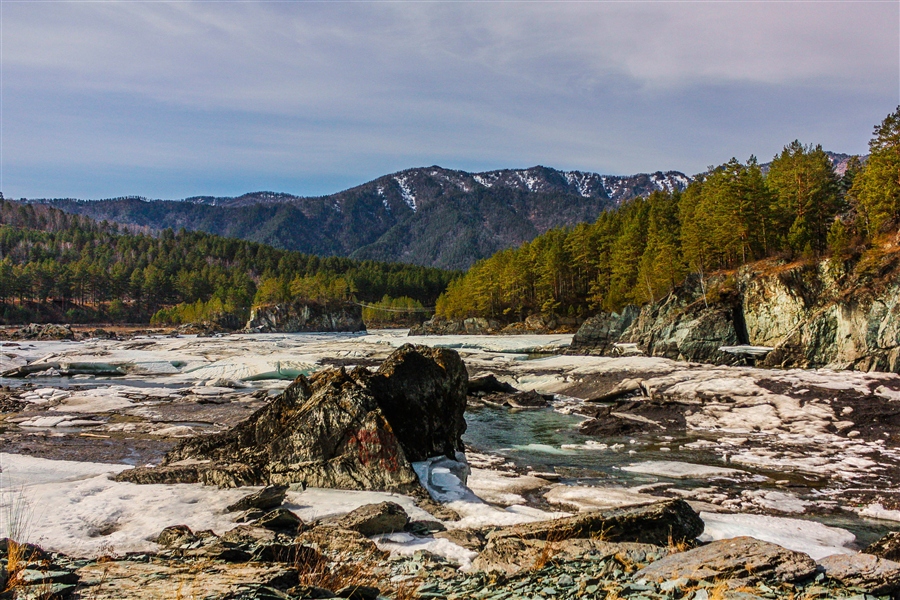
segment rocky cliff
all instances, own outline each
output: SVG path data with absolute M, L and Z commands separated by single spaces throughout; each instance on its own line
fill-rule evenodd
M 362 317 L 362 308 L 355 303 L 345 302 L 317 303 L 312 301 L 296 301 L 289 304 L 279 304 L 254 308 L 245 327 L 245 331 L 255 333 L 281 332 L 285 333 L 306 332 L 354 332 L 366 330 Z
M 585 322 L 574 337 L 569 353 L 608 355 L 635 353 L 694 361 L 727 364 L 749 361 L 773 367 L 833 368 L 900 372 L 900 246 L 877 248 L 849 261 L 829 260 L 787 263 L 771 260 L 748 265 L 733 273 L 719 274 L 704 281 L 694 275 L 665 298 L 640 308 L 628 307 L 619 314 L 598 314 Z

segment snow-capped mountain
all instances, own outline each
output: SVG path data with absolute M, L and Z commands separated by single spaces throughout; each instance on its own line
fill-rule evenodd
M 627 200 L 659 190 L 683 189 L 690 179 L 675 171 L 627 176 L 615 176 L 579 171 L 563 171 L 541 166 L 473 173 L 434 166 L 397 172 L 338 193 L 320 197 L 300 197 L 284 193 L 258 192 L 235 197 L 194 197 L 179 201 L 150 200 L 133 197 L 94 201 L 72 200 L 44 200 L 60 209 L 111 221 L 160 229 L 166 227 L 196 229 L 320 255 L 352 256 L 357 258 L 407 262 L 451 268 L 464 268 L 496 251 L 526 242 L 551 228 L 595 220 L 600 213 Z

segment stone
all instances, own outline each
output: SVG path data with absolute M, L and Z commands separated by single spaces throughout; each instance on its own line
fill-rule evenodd
M 900 562 L 900 532 L 889 532 L 881 538 L 863 550 L 864 553 L 874 555 L 889 560 Z
M 349 600 L 376 600 L 380 593 L 379 588 L 370 586 L 356 585 L 350 585 L 341 589 L 336 592 L 336 596 L 342 598 L 346 598 Z
M 293 543 L 270 543 L 259 545 L 254 552 L 251 560 L 259 562 L 277 562 L 295 565 L 302 564 L 319 564 L 323 559 L 320 553 L 313 548 L 305 545 Z
M 549 406 L 549 401 L 553 396 L 541 394 L 533 390 L 525 392 L 507 393 L 496 393 L 487 395 L 480 398 L 484 402 L 505 406 L 512 408 L 543 408 Z
M 586 353 L 602 355 L 614 354 L 614 344 L 618 342 L 623 333 L 638 316 L 640 309 L 632 304 L 624 308 L 621 313 L 601 313 L 585 320 L 576 332 L 570 345 L 566 352 L 570 354 L 582 354 Z
M 297 300 L 288 304 L 278 304 L 253 308 L 244 331 L 254 333 L 282 332 L 286 333 L 307 332 L 357 332 L 366 330 L 362 317 L 362 307 L 355 302 L 333 301 L 323 303 L 307 300 Z
M 336 556 L 359 555 L 367 557 L 376 556 L 386 556 L 386 554 L 379 550 L 373 541 L 356 531 L 345 529 L 332 525 L 319 524 L 312 528 L 298 533 L 295 542 L 316 547 L 320 552 Z
M 869 593 L 876 595 L 893 594 L 900 590 L 900 563 L 868 554 L 838 554 L 819 559 L 818 564 L 824 569 L 826 576 L 849 586 L 859 587 Z
M 678 499 L 652 503 L 648 505 L 616 509 L 607 511 L 595 511 L 582 513 L 575 516 L 508 527 L 487 535 L 489 540 L 504 537 L 517 537 L 523 539 L 538 539 L 556 541 L 574 538 L 585 538 L 602 535 L 604 540 L 612 542 L 634 542 L 659 545 L 693 540 L 702 534 L 704 525 L 698 514 L 683 500 Z
M 489 535 L 486 546 L 473 561 L 472 566 L 474 570 L 489 572 L 499 572 L 511 576 L 534 570 L 551 561 L 555 563 L 581 559 L 588 554 L 598 561 L 606 560 L 616 556 L 623 557 L 630 563 L 646 562 L 648 556 L 665 556 L 668 551 L 664 548 L 655 545 L 624 542 L 616 543 L 587 538 L 577 538 L 557 540 L 529 539 L 514 537 L 493 537 Z
M 320 587 L 309 585 L 299 585 L 287 590 L 291 596 L 316 600 L 323 599 L 334 598 L 337 596 L 331 591 Z
M 158 535 L 154 541 L 165 548 L 176 548 L 185 544 L 189 544 L 198 540 L 198 537 L 192 532 L 190 528 L 185 525 L 177 525 L 167 527 Z
M 494 374 L 488 374 L 468 379 L 467 391 L 468 395 L 499 393 L 515 393 L 520 391 L 508 383 L 499 381 Z
M 370 536 L 403 531 L 409 522 L 409 518 L 406 512 L 400 505 L 393 502 L 381 502 L 383 503 L 365 505 L 353 510 L 338 521 L 338 526 L 343 528 L 357 531 L 366 536 Z
M 433 534 L 435 538 L 443 538 L 467 549 L 480 552 L 485 546 L 487 542 L 485 536 L 477 530 L 465 529 L 451 529 Z
M 265 544 L 274 543 L 281 538 L 278 533 L 272 529 L 258 526 L 252 524 L 250 525 L 241 525 L 231 529 L 222 534 L 220 538 L 223 542 L 237 546 L 251 546 L 259 544 Z
M 268 512 L 257 520 L 254 524 L 259 527 L 265 528 L 270 530 L 295 534 L 297 530 L 304 526 L 303 522 L 296 514 L 289 510 L 282 508 L 278 508 Z
M 224 487 L 247 485 L 284 485 L 296 483 L 318 487 L 408 492 L 421 489 L 410 462 L 441 455 L 452 457 L 463 448 L 461 437 L 465 429 L 467 374 L 458 354 L 453 350 L 406 345 L 393 352 L 375 373 L 360 367 L 349 373 L 343 368 L 322 370 L 308 379 L 300 375 L 280 396 L 228 431 L 186 440 L 166 455 L 161 467 L 130 469 L 117 474 L 117 480 L 138 483 L 202 483 Z
M 673 554 L 642 569 L 635 574 L 635 579 L 645 578 L 657 581 L 671 580 L 685 577 L 695 580 L 714 580 L 741 579 L 750 582 L 766 581 L 795 582 L 809 577 L 816 572 L 817 564 L 806 554 L 789 550 L 777 545 L 746 536 L 716 541 L 685 552 Z
M 449 320 L 439 316 L 435 317 L 416 326 L 411 327 L 408 336 L 437 335 L 486 335 L 500 332 L 501 326 L 497 321 L 474 317 L 461 320 Z

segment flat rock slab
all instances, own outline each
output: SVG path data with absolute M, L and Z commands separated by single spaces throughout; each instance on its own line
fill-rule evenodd
M 869 554 L 838 554 L 823 558 L 818 562 L 828 577 L 835 579 L 846 585 L 862 588 L 869 593 L 877 595 L 894 593 L 900 589 L 900 563 L 888 560 Z
M 642 564 L 659 559 L 667 555 L 669 551 L 665 548 L 648 544 L 630 543 L 614 543 L 597 540 L 580 538 L 554 542 L 536 539 L 524 539 L 512 537 L 505 537 L 490 540 L 485 548 L 475 559 L 472 566 L 475 571 L 497 571 L 510 575 L 514 575 L 541 567 L 542 563 L 575 560 L 587 555 L 598 561 L 616 557 L 630 564 Z
M 225 509 L 229 512 L 236 512 L 245 511 L 252 508 L 260 509 L 264 510 L 278 508 L 284 501 L 289 486 L 285 484 L 279 485 L 267 486 L 257 492 L 244 497 Z
M 806 554 L 789 550 L 777 545 L 747 536 L 717 541 L 682 553 L 673 554 L 644 568 L 635 575 L 636 580 L 642 577 L 658 581 L 687 577 L 693 580 L 708 580 L 742 579 L 749 582 L 768 581 L 792 582 L 802 580 L 814 574 L 818 568 L 814 560 Z
M 584 513 L 570 517 L 509 527 L 490 534 L 489 538 L 512 537 L 558 541 L 575 538 L 601 537 L 607 542 L 633 542 L 665 546 L 669 543 L 693 540 L 702 534 L 704 525 L 698 514 L 682 499 L 654 503 L 650 505 Z

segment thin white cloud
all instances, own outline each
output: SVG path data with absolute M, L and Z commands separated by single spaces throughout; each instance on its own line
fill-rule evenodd
M 872 126 L 898 103 L 898 17 L 896 4 L 872 2 L 586 3 L 179 3 L 6 3 L 3 16 L 5 184 L 34 195 L 15 174 L 47 172 L 47 190 L 64 192 L 65 180 L 51 173 L 73 163 L 84 169 L 139 168 L 206 173 L 238 169 L 252 182 L 263 176 L 310 185 L 318 174 L 344 174 L 349 183 L 386 169 L 442 162 L 460 167 L 548 165 L 620 172 L 673 168 L 693 171 L 731 155 L 766 154 L 795 136 L 860 152 Z M 102 182 L 125 193 L 154 193 L 128 189 L 128 180 Z

